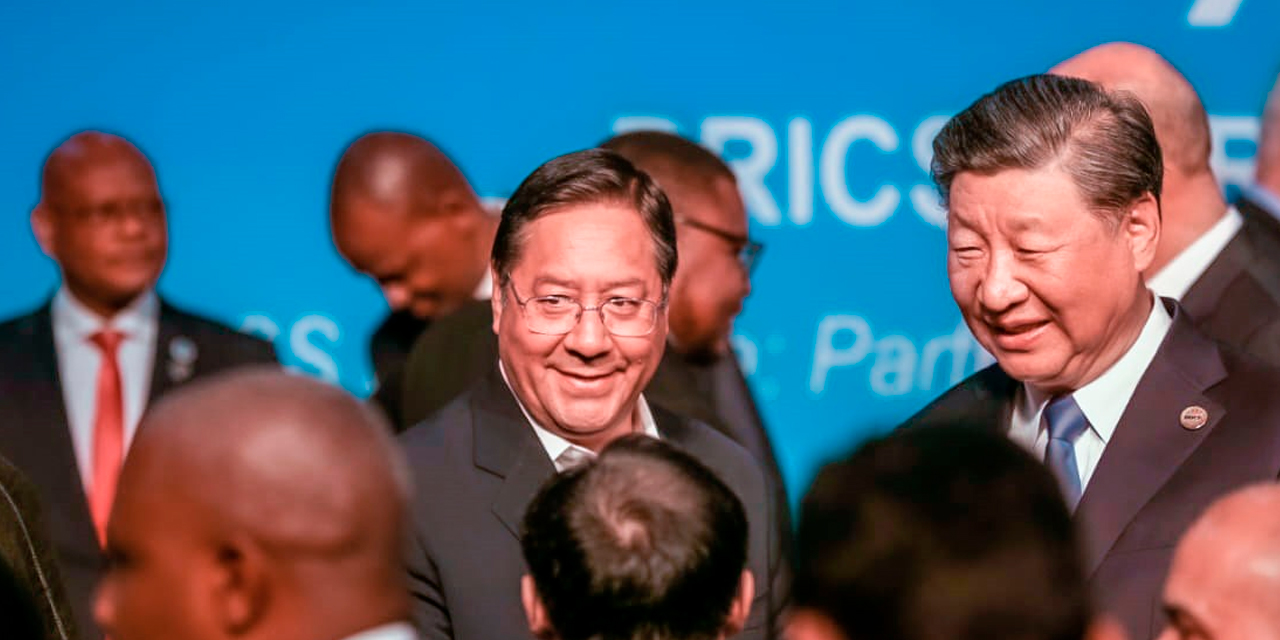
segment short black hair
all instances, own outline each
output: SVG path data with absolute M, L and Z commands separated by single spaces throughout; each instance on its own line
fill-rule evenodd
M 491 262 L 500 284 L 505 284 L 520 255 L 526 226 L 542 216 L 571 206 L 598 203 L 623 203 L 632 207 L 643 220 L 654 246 L 655 258 L 664 289 L 669 286 L 674 276 L 677 260 L 674 219 L 671 206 L 665 194 L 649 176 L 617 153 L 601 149 L 589 149 L 560 156 L 541 165 L 522 182 L 504 206 L 492 249 Z
M 978 100 L 950 120 L 934 140 L 931 173 L 944 202 L 949 203 L 950 188 L 956 176 L 964 171 L 987 175 L 1010 169 L 1037 170 L 1058 163 L 1072 179 L 1083 199 L 1100 218 L 1118 223 L 1122 212 L 1147 193 L 1159 203 L 1163 177 L 1162 155 L 1151 118 L 1139 98 L 1125 92 L 1109 92 L 1097 84 L 1081 79 L 1041 73 L 1008 82 Z
M 522 541 L 525 560 L 551 623 L 561 640 L 711 640 L 721 634 L 737 592 L 747 553 L 748 524 L 741 501 L 710 469 L 672 446 L 643 435 L 627 435 L 609 444 L 595 461 L 555 476 L 543 487 L 524 515 Z
M 831 619 L 847 637 L 886 640 L 984 640 L 996 638 L 1027 640 L 1080 640 L 1086 632 L 1092 611 L 1072 521 L 1055 479 L 1043 465 L 1001 434 L 971 426 L 905 428 L 864 446 L 851 457 L 823 468 L 804 500 L 797 535 L 797 572 L 793 593 L 795 606 L 816 610 Z

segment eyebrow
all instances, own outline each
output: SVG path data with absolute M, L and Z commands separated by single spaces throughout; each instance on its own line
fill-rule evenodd
M 580 288 L 580 283 L 573 280 L 559 278 L 552 276 L 539 276 L 533 280 L 532 286 L 547 285 L 553 285 L 568 288 Z M 602 282 L 601 290 L 607 290 L 633 286 L 643 286 L 647 283 L 641 278 L 628 278 L 624 279 Z

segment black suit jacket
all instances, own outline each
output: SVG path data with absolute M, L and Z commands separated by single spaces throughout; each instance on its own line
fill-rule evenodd
M 1084 492 L 1075 515 L 1084 543 L 1085 570 L 1101 606 L 1118 617 L 1135 640 L 1155 637 L 1164 622 L 1160 604 L 1163 584 L 1178 538 L 1210 503 L 1238 486 L 1280 478 L 1280 370 L 1216 344 L 1194 328 L 1186 314 L 1167 301 L 1174 314 L 1173 324 L 1135 391 Z M 909 427 L 944 427 L 961 424 L 1008 431 L 1019 384 L 994 365 L 961 382 L 904 424 Z M 1208 423 L 1196 431 L 1181 427 L 1180 417 L 1184 408 L 1195 405 L 1208 411 Z
M 1243 217 L 1243 227 L 1181 298 L 1181 304 L 1200 329 L 1211 337 L 1248 354 L 1273 364 L 1280 365 L 1280 222 L 1249 201 L 1240 201 L 1237 206 Z
M 73 449 L 60 378 L 49 303 L 32 313 L 0 324 L 0 408 L 0 451 L 28 476 L 37 487 L 49 518 L 50 530 L 80 635 L 84 640 L 95 640 L 103 636 L 92 618 L 93 591 L 102 575 L 104 557 L 98 544 Z M 161 300 L 155 354 L 149 399 L 153 400 L 181 382 L 240 365 L 276 362 L 270 344 L 177 309 Z M 196 355 L 187 372 L 171 360 L 170 345 L 182 337 L 196 346 Z
M 520 522 L 527 507 L 542 484 L 555 473 L 554 467 L 495 366 L 448 406 L 401 435 L 418 491 L 411 515 L 415 540 L 407 562 L 417 621 L 426 639 L 481 640 L 530 638 L 521 603 L 519 581 L 525 570 L 519 539 Z M 776 526 L 761 469 L 746 451 L 711 428 L 650 405 L 661 437 L 692 454 L 718 474 L 743 502 L 750 524 L 748 566 L 755 576 L 757 591 L 748 625 L 741 638 L 767 638 L 783 595 L 771 589 L 779 566 Z
M 417 317 L 407 311 L 397 311 L 388 315 L 370 338 L 370 353 L 377 381 L 377 386 L 372 398 L 373 402 L 384 411 L 397 433 L 413 423 L 404 420 L 400 414 L 403 402 L 404 367 L 414 342 L 431 324 L 430 320 Z
M 8 460 L 0 456 L 0 625 L 4 630 L 3 637 L 55 640 L 75 640 L 75 625 L 45 525 L 36 487 Z

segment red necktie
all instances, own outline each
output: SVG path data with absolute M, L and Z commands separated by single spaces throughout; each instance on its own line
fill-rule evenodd
M 100 544 L 105 545 L 107 523 L 115 493 L 118 476 L 123 457 L 124 427 L 122 389 L 121 377 L 117 360 L 118 347 L 126 336 L 120 332 L 108 329 L 94 334 L 90 339 L 100 349 L 102 358 L 97 381 L 93 441 L 92 482 L 89 497 L 90 511 Z

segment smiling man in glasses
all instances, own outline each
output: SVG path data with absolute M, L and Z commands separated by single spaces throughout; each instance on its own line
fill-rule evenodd
M 518 535 L 520 519 L 539 486 L 554 474 L 587 461 L 610 442 L 628 434 L 643 433 L 681 447 L 717 473 L 746 506 L 750 531 L 748 565 L 759 588 L 742 638 L 769 638 L 781 593 L 770 588 L 779 565 L 777 522 L 764 473 L 748 452 L 707 425 L 650 405 L 641 393 L 659 365 L 667 342 L 669 294 L 676 269 L 676 226 L 668 199 L 652 180 L 617 153 L 596 149 L 566 155 L 548 162 L 528 177 L 506 205 L 493 245 L 491 264 L 493 278 L 492 327 L 497 336 L 498 356 L 489 371 L 450 404 L 404 434 L 403 441 L 422 493 L 415 502 L 413 516 L 415 544 L 408 560 L 416 619 L 426 638 L 488 639 L 530 637 L 521 603 L 519 585 L 524 569 Z
M 671 133 L 646 131 L 620 134 L 600 146 L 615 152 L 649 175 L 671 199 L 681 266 L 671 281 L 667 307 L 670 323 L 665 353 L 646 390 L 649 399 L 673 411 L 706 422 L 746 448 L 766 469 L 776 489 L 779 511 L 785 514 L 786 503 L 781 480 L 763 421 L 729 344 L 733 323 L 750 291 L 749 277 L 763 247 L 749 238 L 746 211 L 732 171 L 720 158 L 701 146 Z M 476 302 L 437 322 L 416 344 L 406 366 L 405 397 L 401 415 L 407 424 L 417 423 L 455 398 L 470 381 L 483 375 L 497 358 L 497 342 L 489 330 L 492 320 L 490 304 Z

